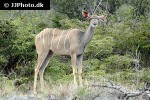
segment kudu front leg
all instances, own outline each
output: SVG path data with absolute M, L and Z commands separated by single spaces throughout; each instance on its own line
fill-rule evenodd
M 79 77 L 80 86 L 83 87 L 82 76 L 82 65 L 83 55 L 78 55 L 77 58 L 78 71 Z
M 76 76 L 77 74 L 77 70 L 76 59 L 76 57 L 77 59 L 76 54 L 72 54 L 71 57 L 71 61 L 73 70 L 74 80 L 74 85 L 77 86 Z

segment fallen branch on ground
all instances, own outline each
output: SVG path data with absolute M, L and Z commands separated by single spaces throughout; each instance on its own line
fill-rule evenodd
M 141 91 L 137 92 L 132 92 L 134 93 L 129 92 L 129 93 L 124 90 L 123 87 L 116 85 L 112 82 L 111 81 L 107 81 L 111 83 L 111 86 L 105 85 L 94 85 L 94 84 L 90 87 L 99 87 L 100 89 L 100 87 L 104 88 L 108 88 L 116 90 L 121 93 L 121 96 L 118 96 L 119 99 L 127 100 L 131 97 L 134 97 L 139 96 L 146 92 L 148 90 L 147 85 L 148 84 L 145 84 L 143 89 Z M 96 97 L 97 97 L 97 96 L 96 95 Z

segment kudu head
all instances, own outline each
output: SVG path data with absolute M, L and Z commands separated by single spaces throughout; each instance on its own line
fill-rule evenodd
M 106 18 L 108 17 L 105 15 L 97 16 L 99 15 L 91 15 L 86 11 L 83 10 L 82 12 L 82 16 L 85 18 L 90 19 L 90 25 L 94 28 L 97 26 L 99 22 L 106 22 L 108 20 Z

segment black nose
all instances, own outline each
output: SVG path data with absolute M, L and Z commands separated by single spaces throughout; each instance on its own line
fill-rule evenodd
M 97 25 L 95 22 L 93 25 Z

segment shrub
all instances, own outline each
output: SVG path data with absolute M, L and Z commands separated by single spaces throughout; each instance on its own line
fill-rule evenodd
M 131 66 L 132 58 L 131 60 L 130 56 L 126 55 L 123 56 L 119 55 L 113 55 L 109 57 L 104 60 L 104 64 L 101 65 L 101 67 L 105 70 L 107 71 L 105 72 L 112 72 L 110 73 L 120 71 L 130 68 Z
M 13 23 L 8 20 L 0 20 L 0 55 L 1 53 L 0 58 L 0 69 L 3 68 L 6 72 L 7 68 L 6 70 L 4 66 L 5 65 L 9 62 L 10 58 L 12 58 L 14 54 L 14 50 L 16 50 L 12 47 L 15 43 L 15 40 L 17 36 L 16 35 L 16 27 Z
M 114 46 L 113 41 L 113 37 L 107 36 L 95 35 L 92 39 L 88 46 L 87 45 L 87 50 L 85 51 L 85 55 L 89 57 L 87 58 L 94 58 L 101 59 L 107 57 L 107 55 L 111 54 L 113 49 L 113 44 Z
M 133 17 L 133 16 L 135 9 L 130 5 L 125 5 L 127 4 L 123 5 L 120 7 L 119 6 L 119 10 L 118 8 L 116 12 L 117 20 L 120 21 L 127 21 L 132 19 Z
M 75 28 L 79 29 L 83 29 L 87 28 L 88 23 L 85 21 L 81 22 L 80 20 L 76 19 L 66 19 L 68 18 L 60 20 L 61 28 L 66 29 Z

